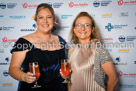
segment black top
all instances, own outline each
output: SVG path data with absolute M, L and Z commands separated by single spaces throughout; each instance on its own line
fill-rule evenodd
M 29 50 L 26 54 L 25 60 L 24 60 L 22 65 L 22 69 L 24 72 L 28 72 L 29 70 L 29 63 L 33 61 L 35 61 L 39 63 L 40 74 L 41 74 L 38 80 L 38 84 L 41 85 L 41 88 L 30 88 L 35 84 L 33 83 L 29 84 L 25 82 L 20 81 L 19 83 L 18 90 L 19 91 L 27 91 L 25 90 L 30 91 L 67 91 L 67 84 L 62 83 L 63 80 L 61 76 L 60 75 L 59 71 L 60 67 L 60 63 L 61 61 L 59 60 L 65 58 L 65 50 L 64 45 L 67 43 L 59 36 L 58 35 L 60 43 L 62 44 L 61 49 L 52 51 L 45 50 L 41 50 L 41 49 L 35 47 L 32 43 L 27 40 L 23 38 L 19 38 L 17 42 L 15 44 L 11 52 L 11 53 L 17 51 L 22 51 L 27 49 Z

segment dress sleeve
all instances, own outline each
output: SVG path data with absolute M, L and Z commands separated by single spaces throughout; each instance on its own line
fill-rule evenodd
M 66 47 L 66 41 L 60 36 L 58 36 L 60 41 L 60 44 L 62 44 L 61 47 L 64 48 Z
M 66 58 L 67 60 L 68 56 L 68 46 L 66 42 L 62 37 L 58 36 L 59 38 L 61 47 L 63 50 L 62 54 L 65 56 L 62 58 Z
M 33 44 L 31 43 L 27 40 L 23 38 L 19 38 L 15 43 L 11 51 L 11 53 L 14 52 L 28 50 L 26 49 L 30 50 L 35 46 L 31 45 Z
M 99 46 L 99 47 L 97 46 L 97 50 L 99 55 L 99 59 L 101 64 L 103 64 L 109 61 L 112 61 L 112 59 L 108 51 L 105 49 L 105 47 L 102 46 L 102 45 Z M 100 43 L 101 44 L 101 43 Z

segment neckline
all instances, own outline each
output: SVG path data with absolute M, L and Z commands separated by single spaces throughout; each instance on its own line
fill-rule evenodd
M 28 40 L 24 38 L 21 37 L 20 39 L 22 39 L 26 41 L 32 45 L 33 45 L 33 49 L 37 49 L 38 50 L 51 52 L 56 51 L 62 50 L 62 48 L 55 50 L 44 50 L 40 48 L 38 48 L 32 43 Z M 60 39 L 58 35 L 59 41 L 60 43 Z

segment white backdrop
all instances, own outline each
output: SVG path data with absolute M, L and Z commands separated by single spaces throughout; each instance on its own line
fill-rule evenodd
M 35 31 L 36 29 L 35 21 L 33 19 L 36 9 L 37 5 L 41 3 L 49 3 L 54 8 L 57 19 L 58 26 L 57 27 L 53 32 L 61 36 L 67 41 L 68 41 L 68 35 L 73 21 L 75 17 L 78 13 L 82 11 L 86 11 L 91 14 L 94 18 L 97 24 L 102 37 L 104 43 L 107 44 L 111 44 L 105 47 L 107 48 L 107 49 L 111 55 L 119 76 L 119 80 L 120 80 L 118 85 L 116 91 L 135 91 L 136 87 L 136 70 L 135 72 L 136 66 L 136 49 L 135 45 L 136 41 L 136 0 L 0 0 L 0 91 L 16 91 L 17 89 L 18 81 L 9 76 L 8 69 L 11 60 L 11 56 L 10 51 L 15 41 L 20 37 L 31 33 Z

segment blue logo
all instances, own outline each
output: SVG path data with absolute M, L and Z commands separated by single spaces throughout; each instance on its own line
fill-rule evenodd
M 61 15 L 61 18 L 64 19 L 68 19 L 68 17 L 72 17 L 74 15 Z
M 109 29 L 107 30 L 110 31 L 113 29 L 113 25 L 112 27 L 111 23 L 107 23 L 109 24 L 106 26 L 105 25 L 105 29 Z
M 117 57 L 116 60 L 118 62 L 122 61 L 121 60 L 120 57 Z
M 4 17 L 4 15 L 0 15 L 0 18 Z
M 125 36 L 123 35 L 122 34 L 119 38 L 120 43 L 121 42 L 124 42 L 125 40 Z
M 93 6 L 96 7 L 98 7 L 100 4 L 100 2 L 96 0 L 96 1 L 93 2 Z
M 9 57 L 6 57 L 5 60 L 7 62 L 9 62 Z
M 11 20 L 12 19 L 25 19 L 27 17 L 25 16 L 9 16 Z
M 6 5 L 3 1 L 1 4 L 0 2 L 0 7 L 1 9 L 5 9 L 6 7 Z
M 37 28 L 37 25 L 35 24 L 32 25 L 33 28 Z
M 9 74 L 8 70 L 5 70 L 3 73 L 3 74 L 6 78 Z
M 22 32 L 27 31 L 35 31 L 35 27 L 36 28 L 37 28 L 36 24 L 33 24 L 32 26 L 34 29 L 23 29 L 19 30 Z
M 63 30 L 70 27 L 68 26 L 60 26 L 62 27 L 57 27 L 58 30 Z

